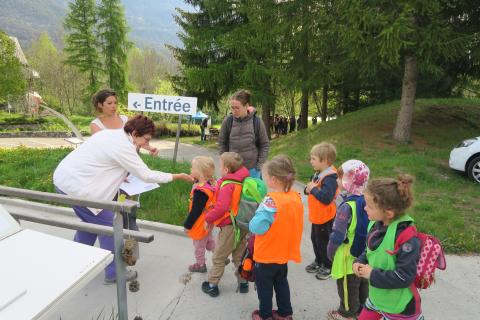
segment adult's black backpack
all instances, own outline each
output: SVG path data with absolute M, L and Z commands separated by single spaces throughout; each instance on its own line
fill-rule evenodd
M 258 149 L 260 146 L 260 132 L 259 134 L 260 126 L 260 122 L 261 120 L 254 114 L 252 118 L 253 122 L 254 131 L 255 137 L 255 144 Z M 234 117 L 230 114 L 227 118 L 225 130 L 226 130 L 226 145 L 229 146 L 229 143 L 230 135 L 233 124 Z

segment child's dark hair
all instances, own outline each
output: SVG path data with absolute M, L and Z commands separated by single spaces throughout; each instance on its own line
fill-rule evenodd
M 284 184 L 285 190 L 286 192 L 290 190 L 295 180 L 296 174 L 293 164 L 290 158 L 286 155 L 278 155 L 269 160 L 265 163 L 262 168 L 269 176 L 274 177 Z
M 407 174 L 402 174 L 397 179 L 387 178 L 381 178 L 372 180 L 369 184 L 366 191 L 372 198 L 375 204 L 382 210 L 390 210 L 394 212 L 394 218 L 398 217 L 404 214 L 407 209 L 412 205 L 413 200 L 412 185 L 414 180 L 412 176 Z
M 102 112 L 102 108 L 101 110 L 98 106 L 99 103 L 102 104 L 105 102 L 108 97 L 112 96 L 117 97 L 117 96 L 116 92 L 111 89 L 102 89 L 93 95 L 92 99 L 92 103 L 97 112 Z

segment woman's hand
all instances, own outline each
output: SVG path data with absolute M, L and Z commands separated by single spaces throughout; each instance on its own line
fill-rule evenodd
M 182 180 L 187 182 L 192 183 L 194 182 L 194 178 L 190 175 L 185 173 L 182 173 L 178 174 L 172 174 L 173 180 Z

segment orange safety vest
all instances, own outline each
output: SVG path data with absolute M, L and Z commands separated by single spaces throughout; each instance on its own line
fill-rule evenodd
M 312 194 L 308 194 L 308 203 L 309 219 L 312 224 L 324 224 L 328 222 L 334 218 L 336 213 L 336 205 L 334 199 L 330 204 L 326 205 L 321 202 L 317 199 Z M 322 177 L 319 183 L 319 189 L 324 178 L 328 176 L 333 174 L 337 174 L 336 168 L 332 167 L 332 172 Z M 339 189 L 337 185 L 337 189 L 334 198 L 335 199 L 339 193 Z
M 230 213 L 231 211 L 234 218 L 238 213 L 242 189 L 242 185 L 241 182 L 233 181 L 223 181 L 221 185 L 219 185 L 217 190 L 215 193 L 215 203 L 221 187 L 227 184 L 234 184 L 234 190 L 232 195 L 230 209 L 224 213 L 224 215 L 220 218 L 214 221 L 213 225 L 218 226 L 225 218 L 230 217 Z
M 205 193 L 208 197 L 207 202 L 201 214 L 195 222 L 191 229 L 188 231 L 188 235 L 194 240 L 200 240 L 206 237 L 210 231 L 205 229 L 205 216 L 206 212 L 212 208 L 215 200 L 214 193 L 211 187 L 205 185 L 198 185 L 194 188 L 192 190 L 190 194 L 189 203 L 189 213 L 192 209 L 193 195 L 195 190 L 200 190 Z
M 254 261 L 261 263 L 271 263 L 284 264 L 291 260 L 297 263 L 301 263 L 301 257 L 300 248 L 303 229 L 303 205 L 299 193 L 292 190 L 288 192 L 273 192 L 266 194 L 272 198 L 276 206 L 277 210 L 275 214 L 274 220 L 268 231 L 262 235 L 255 235 L 254 248 Z

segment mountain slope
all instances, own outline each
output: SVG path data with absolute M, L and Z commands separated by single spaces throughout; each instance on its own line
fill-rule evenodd
M 66 15 L 69 1 L 63 0 L 0 0 L 0 28 L 9 34 L 18 38 L 23 48 L 28 48 L 31 42 L 37 39 L 42 32 L 46 31 L 57 45 L 61 46 L 63 34 L 64 34 L 63 21 Z M 164 44 L 181 45 L 176 33 L 180 30 L 173 20 L 176 6 L 186 10 L 193 10 L 181 0 L 123 0 L 127 21 L 130 27 L 130 39 L 140 47 L 148 45 L 165 52 Z

